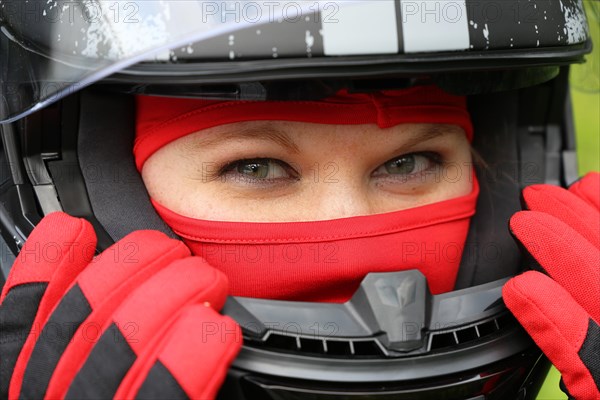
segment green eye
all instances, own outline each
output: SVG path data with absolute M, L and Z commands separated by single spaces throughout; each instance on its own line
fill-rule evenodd
M 293 169 L 287 164 L 281 161 L 263 158 L 265 159 L 253 159 L 239 160 L 229 164 L 224 168 L 221 174 L 223 175 L 227 175 L 233 178 L 237 177 L 249 180 L 261 181 L 265 181 L 289 178 L 296 178 Z
M 389 176 L 409 176 L 430 170 L 441 164 L 441 160 L 439 154 L 430 152 L 423 152 L 419 153 L 406 154 L 389 161 L 380 166 L 374 173 L 374 175 L 379 177 L 388 175 Z
M 267 160 L 262 161 L 257 159 L 256 161 L 246 162 L 242 162 L 238 164 L 236 169 L 238 173 L 242 174 L 255 179 L 265 179 L 269 177 L 270 167 L 270 162 Z
M 384 164 L 385 169 L 387 173 L 396 175 L 401 174 L 406 175 L 414 172 L 417 164 L 416 155 L 410 154 L 411 155 L 406 155 L 390 161 Z

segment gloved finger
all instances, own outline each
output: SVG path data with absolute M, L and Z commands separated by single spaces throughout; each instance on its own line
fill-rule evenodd
M 9 385 L 17 359 L 28 337 L 37 337 L 50 311 L 67 288 L 93 257 L 96 245 L 96 236 L 90 223 L 83 219 L 71 217 L 61 212 L 50 214 L 41 220 L 29 237 L 14 263 L 0 297 L 0 324 L 1 328 L 0 333 L 0 363 L 0 398 L 7 398 Z
M 584 200 L 567 190 L 557 186 L 549 185 L 533 185 L 523 189 L 523 197 L 529 210 L 544 212 L 555 217 L 571 227 L 596 247 L 600 247 L 600 215 L 599 211 Z
M 600 251 L 573 229 L 552 216 L 541 212 L 531 211 L 517 212 L 510 220 L 510 229 L 515 236 L 550 276 L 569 292 L 574 299 L 596 320 L 600 320 L 600 256 Z
M 187 304 L 209 302 L 221 307 L 225 300 L 227 291 L 227 279 L 221 272 L 207 265 L 200 257 L 189 257 L 176 261 L 159 271 L 132 292 L 115 311 L 112 316 L 103 326 L 99 338 L 80 368 L 76 367 L 77 373 L 66 393 L 66 398 L 113 398 L 127 373 L 139 357 L 158 343 L 175 320 L 178 312 Z
M 573 193 L 600 211 L 600 173 L 596 172 L 590 172 L 569 187 L 569 191 Z
M 600 338 L 600 331 L 597 323 L 560 285 L 548 277 L 538 272 L 529 271 L 508 281 L 503 288 L 504 302 L 537 344 L 560 372 L 569 391 L 576 399 L 600 399 L 600 367 L 597 362 L 597 355 L 594 346 Z
M 153 350 L 143 369 L 138 374 L 127 392 L 119 390 L 116 397 L 123 398 L 150 399 L 214 399 L 225 378 L 228 368 L 242 347 L 242 336 L 240 327 L 233 319 L 221 315 L 210 307 L 197 304 L 186 308 L 165 337 L 162 343 Z
M 228 283 L 226 276 L 220 271 L 212 267 L 203 259 L 199 257 L 193 257 L 178 263 L 176 272 L 179 278 L 185 269 L 190 269 L 190 277 L 186 285 L 191 283 L 188 304 L 202 303 L 204 308 L 208 307 L 220 310 L 224 304 L 227 295 Z M 115 396 L 117 398 L 134 398 L 129 393 L 140 375 L 147 375 L 150 368 L 155 364 L 158 351 L 160 345 L 170 333 L 172 323 L 180 317 L 178 315 L 185 306 L 174 305 L 177 309 L 169 314 L 163 313 L 165 319 L 170 318 L 169 325 L 163 324 L 161 332 L 153 329 L 147 333 L 156 332 L 151 339 L 143 336 L 142 343 L 132 345 L 136 350 L 137 358 L 123 379 Z M 136 315 L 137 311 L 134 307 L 132 310 L 122 309 L 123 313 L 122 319 L 126 319 L 125 314 Z M 214 325 L 216 321 L 215 316 L 221 316 L 215 312 L 212 319 L 199 322 Z M 152 328 L 153 321 L 142 321 L 143 328 Z M 201 280 L 193 283 L 196 273 Z M 147 302 L 147 297 L 140 297 L 139 301 Z M 190 347 L 188 357 L 194 351 Z M 161 313 L 154 312 L 154 318 Z M 160 285 L 161 278 L 156 280 Z M 201 380 L 201 376 L 196 377 Z
M 155 272 L 175 260 L 189 255 L 189 251 L 182 242 L 167 238 L 164 234 L 154 231 L 137 231 L 127 236 L 106 250 L 89 264 L 79 275 L 53 310 L 43 328 L 39 339 L 32 338 L 28 339 L 17 362 L 10 390 L 10 397 L 36 398 L 51 397 L 47 392 L 50 379 L 76 336 L 82 336 L 89 348 L 89 330 L 96 326 L 81 325 L 92 314 L 99 319 L 107 319 L 123 298 Z
M 0 303 L 3 303 L 9 291 L 21 285 L 38 283 L 47 284 L 60 267 L 61 274 L 54 277 L 63 280 L 68 280 L 67 276 L 75 276 L 92 258 L 95 250 L 96 238 L 91 224 L 84 219 L 74 218 L 62 212 L 55 212 L 44 217 L 32 232 L 15 261 L 3 288 Z

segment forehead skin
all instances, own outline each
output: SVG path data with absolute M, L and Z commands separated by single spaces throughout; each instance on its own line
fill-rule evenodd
M 374 125 L 329 125 L 276 121 L 251 121 L 218 126 L 185 136 L 165 146 L 152 155 L 144 164 L 142 176 L 151 197 L 164 206 L 180 214 L 194 218 L 226 221 L 275 222 L 322 220 L 390 212 L 436 202 L 468 194 L 472 188 L 472 181 L 470 145 L 462 129 L 452 125 L 418 124 L 404 124 L 383 130 Z M 298 179 L 274 182 L 259 185 L 215 175 L 221 167 L 238 159 L 268 158 L 282 161 L 298 173 Z M 409 181 L 373 178 L 385 163 L 406 153 L 435 152 L 442 156 L 444 163 L 438 168 Z

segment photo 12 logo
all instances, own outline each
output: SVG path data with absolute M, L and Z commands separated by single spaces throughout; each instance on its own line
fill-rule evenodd
M 257 23 L 269 23 L 280 22 L 293 23 L 303 21 L 309 21 L 327 23 L 335 23 L 339 21 L 336 18 L 340 8 L 340 2 L 298 1 L 202 1 L 201 5 L 202 23 L 216 22 L 221 23 L 238 23 L 243 22 L 252 24 Z

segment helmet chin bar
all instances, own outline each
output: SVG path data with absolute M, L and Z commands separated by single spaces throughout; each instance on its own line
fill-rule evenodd
M 432 396 L 455 393 L 486 394 L 485 383 L 492 388 L 504 385 L 517 370 L 514 366 L 492 370 L 505 361 L 520 357 L 516 365 L 530 368 L 538 362 L 540 355 L 524 331 L 508 313 L 502 300 L 501 290 L 506 278 L 471 288 L 435 295 L 430 295 L 424 276 L 418 270 L 368 274 L 350 300 L 342 304 L 280 301 L 234 297 L 228 300 L 222 312 L 236 320 L 243 329 L 244 348 L 233 364 L 228 384 L 223 387 L 222 398 L 229 398 L 235 386 L 238 398 L 262 398 L 285 399 L 308 398 L 400 398 L 394 396 L 423 393 Z M 205 335 L 221 335 L 232 334 L 207 327 Z M 428 380 L 437 382 L 419 389 L 410 386 Z M 513 394 L 519 391 L 519 386 L 512 388 Z
M 426 279 L 419 270 L 368 274 L 350 300 L 344 304 L 282 301 L 238 297 L 229 299 L 223 312 L 237 320 L 243 330 L 247 344 L 258 348 L 294 351 L 302 354 L 326 357 L 342 357 L 394 358 L 426 353 L 444 347 L 443 343 L 454 345 L 473 339 L 481 338 L 501 328 L 498 321 L 505 310 L 501 297 L 501 288 L 506 279 L 479 286 L 476 291 L 467 289 L 438 295 L 431 295 L 428 289 Z

